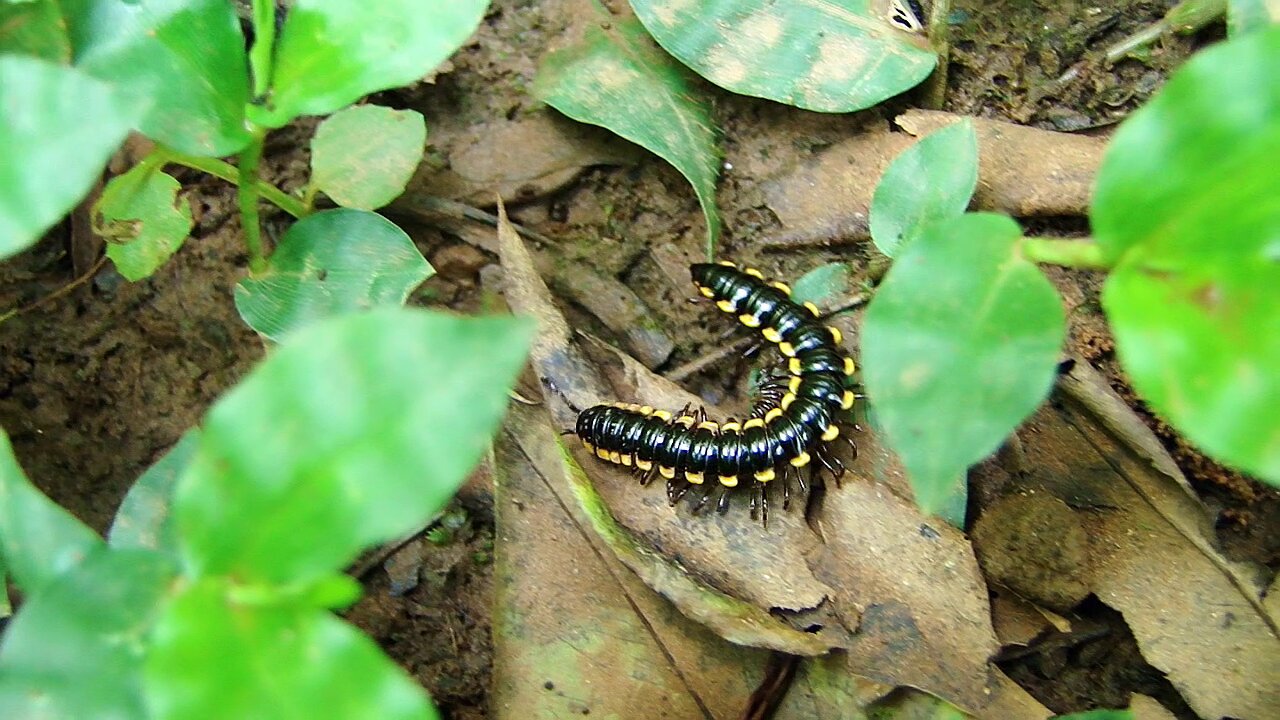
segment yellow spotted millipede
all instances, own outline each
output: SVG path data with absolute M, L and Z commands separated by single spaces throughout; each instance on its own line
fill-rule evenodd
M 722 513 L 728 508 L 731 489 L 751 486 L 751 515 L 768 522 L 768 484 L 781 478 L 785 505 L 789 505 L 791 480 L 796 479 L 802 491 L 806 488 L 800 469 L 817 459 L 838 477 L 824 449 L 839 436 L 837 421 L 853 407 L 855 396 L 846 386 L 855 364 L 841 349 L 841 331 L 820 321 L 818 308 L 811 304 L 792 301 L 790 288 L 782 282 L 767 282 L 758 270 L 725 263 L 692 265 L 691 276 L 700 293 L 749 328 L 756 329 L 786 357 L 785 374 L 764 384 L 748 420 L 719 423 L 708 420 L 703 409 L 674 413 L 644 405 L 621 403 L 596 405 L 580 412 L 575 429 L 586 448 L 602 460 L 632 468 L 645 484 L 657 474 L 667 479 L 668 495 L 673 506 L 692 485 L 704 488 L 694 512 L 705 506 L 715 487 L 721 488 L 716 508 Z

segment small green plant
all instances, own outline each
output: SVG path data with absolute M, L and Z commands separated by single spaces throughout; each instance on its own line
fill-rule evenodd
M 36 490 L 24 476 L 0 432 L 0 556 L 26 599 L 0 643 L 0 718 L 216 718 L 239 717 L 432 718 L 437 716 L 420 687 L 364 636 L 331 613 L 357 599 L 360 585 L 341 572 L 362 550 L 420 527 L 445 506 L 483 452 L 503 412 L 508 391 L 524 358 L 532 327 L 516 318 L 462 318 L 416 310 L 386 308 L 317 322 L 289 336 L 265 362 L 213 406 L 203 423 L 141 477 L 122 505 L 106 542 Z
M 96 230 L 108 240 L 108 256 L 127 280 L 150 277 L 182 245 L 192 226 L 192 215 L 177 180 L 163 168 L 181 164 L 235 183 L 251 275 L 236 287 L 236 307 L 250 326 L 272 340 L 317 318 L 382 305 L 399 305 L 432 271 L 405 232 L 372 211 L 399 196 L 422 155 L 426 130 L 420 114 L 374 106 L 346 107 L 364 95 L 417 80 L 451 55 L 479 24 L 488 0 L 428 4 L 397 0 L 353 4 L 336 0 L 301 0 L 291 4 L 277 36 L 276 3 L 252 1 L 249 50 L 233 5 L 225 0 L 180 0 L 138 3 L 119 0 L 0 2 L 0 106 L 7 108 L 0 126 L 0 155 L 7 159 L 0 177 L 0 259 L 28 248 L 84 195 L 130 129 L 138 130 L 157 144 L 132 170 L 109 181 L 95 207 Z M 259 178 L 266 134 L 300 116 L 329 114 L 312 143 L 312 177 L 296 197 Z M 262 240 L 258 204 L 263 198 L 298 220 L 271 253 Z M 324 192 L 340 209 L 314 212 L 317 193 Z M 218 158 L 235 155 L 235 166 Z
M 863 377 L 881 427 L 907 466 L 921 507 L 936 511 L 961 485 L 966 468 L 992 452 L 1045 398 L 1051 389 L 1066 329 L 1061 300 L 1036 263 L 1107 271 L 1102 305 L 1115 334 L 1119 358 L 1133 385 L 1153 410 L 1211 456 L 1280 487 L 1280 247 L 1280 184 L 1271 159 L 1280 156 L 1280 90 L 1267 79 L 1280 62 L 1280 28 L 1270 27 L 1205 50 L 1173 75 L 1161 92 L 1123 124 L 1112 141 L 1099 174 L 1091 212 L 1092 240 L 1025 238 L 1012 218 L 984 213 L 963 213 L 976 179 L 976 144 L 967 120 L 938 131 L 905 151 L 886 172 L 874 196 L 870 221 L 875 243 L 895 261 L 868 309 L 862 340 Z

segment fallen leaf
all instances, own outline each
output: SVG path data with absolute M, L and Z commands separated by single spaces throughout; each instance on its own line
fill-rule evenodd
M 480 207 L 493 205 L 495 192 L 506 202 L 526 202 L 552 194 L 574 180 L 586 168 L 599 165 L 633 165 L 643 154 L 639 148 L 599 129 L 577 123 L 543 109 L 520 114 L 513 119 L 489 119 L 456 132 L 433 130 L 432 143 L 448 162 L 448 168 L 421 167 L 410 186 L 413 191 L 457 200 Z
M 1028 476 L 1012 481 L 1023 490 L 1049 494 L 1063 500 L 1062 510 L 1083 525 L 1090 539 L 1089 565 L 1090 589 L 1102 601 L 1122 612 L 1148 662 L 1165 673 L 1200 716 L 1266 717 L 1280 704 L 1280 642 L 1275 615 L 1264 605 L 1256 568 L 1226 560 L 1211 545 L 1212 530 L 1207 517 L 1180 484 L 1144 455 L 1154 447 L 1147 441 L 1137 453 L 1118 441 L 1098 415 L 1073 398 L 1090 385 L 1088 364 L 1077 363 L 1064 387 L 1075 387 L 1065 404 L 1044 406 L 1019 433 L 1027 460 Z M 1095 407 L 1121 402 L 1100 394 L 1089 403 Z M 994 464 L 983 464 L 975 473 L 1001 473 Z

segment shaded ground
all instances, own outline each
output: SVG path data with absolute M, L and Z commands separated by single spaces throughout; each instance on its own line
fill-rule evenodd
M 236 316 L 230 290 L 246 266 L 231 189 L 217 181 L 191 175 L 184 184 L 198 219 L 194 237 L 154 278 L 138 284 L 126 283 L 108 267 L 83 287 L 0 325 L 0 417 L 26 470 L 45 492 L 102 531 L 131 481 L 261 357 L 263 347 Z M 958 3 L 952 15 L 953 54 L 946 109 L 1065 130 L 1112 124 L 1142 103 L 1202 38 L 1174 38 L 1110 69 L 1091 59 L 1094 53 L 1162 14 L 1171 2 L 1118 2 L 1100 10 L 1090 3 L 1052 0 Z M 564 190 L 533 199 L 513 211 L 516 219 L 555 239 L 563 264 L 581 263 L 620 280 L 641 298 L 677 345 L 670 367 L 719 344 L 720 327 L 686 305 L 650 249 L 692 258 L 700 251 L 703 230 L 696 200 L 679 174 L 656 158 L 644 157 L 635 167 L 590 169 Z M 489 684 L 492 520 L 491 497 L 481 481 L 465 495 L 466 525 L 448 545 L 423 547 L 418 586 L 394 596 L 380 566 L 366 573 L 368 596 L 349 615 L 426 685 L 451 718 L 483 718 Z M 825 116 L 720 93 L 717 110 L 728 163 L 718 197 L 727 229 L 720 255 L 757 264 L 776 276 L 790 277 L 837 257 L 864 267 L 871 257 L 865 245 L 766 254 L 754 241 L 779 229 L 761 194 L 760 180 L 865 127 L 884 122 L 913 98 L 855 116 Z M 458 55 L 435 84 L 382 94 L 381 102 L 420 109 L 427 116 L 437 164 L 447 162 L 448 139 L 481 122 L 521 116 L 539 107 L 526 93 L 540 55 L 562 28 L 567 0 L 496 3 L 475 41 Z M 1097 621 L 1109 629 L 1094 642 L 1010 662 L 1009 671 L 1055 710 L 1123 704 L 1131 690 L 1167 697 L 1173 690 L 1141 660 L 1118 615 L 1099 611 Z M 1229 555 L 1280 565 L 1280 506 L 1275 493 L 1201 458 L 1160 427 L 1187 474 L 1219 513 L 1220 534 Z M 440 271 L 416 296 L 419 302 L 472 310 L 495 305 L 494 256 L 436 230 L 422 230 L 415 239 Z M 75 274 L 69 228 L 62 228 L 34 250 L 0 267 L 0 307 L 26 306 L 67 284 Z M 1096 278 L 1057 276 L 1073 306 L 1072 346 L 1078 353 L 1116 378 L 1112 344 L 1099 317 Z M 310 123 L 277 134 L 268 149 L 268 171 L 277 182 L 296 184 L 305 172 Z M 727 372 L 723 366 L 695 379 L 710 396 Z M 1085 230 L 1079 219 L 1033 225 L 1060 233 Z M 598 330 L 598 322 L 580 312 L 583 324 Z

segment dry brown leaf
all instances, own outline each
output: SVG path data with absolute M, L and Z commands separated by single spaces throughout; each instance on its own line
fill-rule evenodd
M 1131 697 L 1130 710 L 1133 715 L 1133 720 L 1176 720 L 1176 716 L 1164 707 L 1155 699 L 1145 695 L 1134 693 Z
M 1207 717 L 1265 717 L 1280 705 L 1280 644 L 1275 621 L 1263 606 L 1255 572 L 1243 565 L 1225 560 L 1212 548 L 1207 519 L 1179 484 L 1158 468 L 1163 466 L 1119 443 L 1100 418 L 1080 403 L 1070 402 L 1064 407 L 1045 406 L 1019 432 L 1027 461 L 1028 477 L 1017 480 L 1028 490 L 1052 494 L 1065 502 L 1066 511 L 1086 528 L 1090 541 L 1090 589 L 1103 601 L 1122 612 L 1148 662 L 1164 672 L 1198 713 Z M 989 463 L 976 472 L 1000 472 Z M 1095 398 L 1090 407 L 1104 406 L 1110 401 Z
M 645 708 L 645 716 L 734 720 L 762 674 L 767 653 L 733 646 L 679 614 L 623 567 L 584 522 L 565 480 L 563 462 L 556 435 L 538 408 L 515 407 L 496 445 L 497 488 L 496 589 L 493 717 L 515 720 L 585 716 L 634 717 L 635 708 Z
M 545 108 L 534 112 L 522 113 L 511 120 L 487 120 L 456 135 L 433 134 L 430 143 L 447 158 L 448 168 L 434 168 L 424 164 L 411 183 L 412 190 L 480 206 L 492 205 L 495 191 L 507 202 L 527 202 L 558 190 L 574 180 L 583 169 L 596 165 L 633 165 L 642 154 L 637 147 L 599 129 L 573 122 Z

